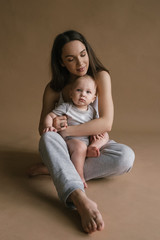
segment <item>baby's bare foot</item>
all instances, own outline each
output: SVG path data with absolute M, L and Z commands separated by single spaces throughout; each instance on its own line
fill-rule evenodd
M 88 186 L 85 180 L 83 183 L 84 184 L 84 188 L 88 188 Z
M 88 188 L 88 186 L 85 180 L 83 175 L 81 173 L 80 176 L 84 186 L 84 188 Z
M 104 222 L 100 213 L 97 207 L 97 204 L 88 198 L 84 192 L 80 193 L 79 197 L 75 196 L 73 192 L 71 197 L 72 199 L 72 200 L 77 208 L 78 211 L 81 217 L 81 220 L 82 226 L 85 232 L 90 233 L 97 231 L 97 230 L 100 231 L 104 229 Z M 75 192 L 78 191 L 77 189 Z
M 31 177 L 33 177 L 39 175 L 49 175 L 49 173 L 47 167 L 42 163 L 39 163 L 35 164 L 32 166 L 27 170 L 27 174 Z
M 100 152 L 98 148 L 93 146 L 89 146 L 87 149 L 87 152 L 86 156 L 89 157 L 99 157 L 100 156 Z

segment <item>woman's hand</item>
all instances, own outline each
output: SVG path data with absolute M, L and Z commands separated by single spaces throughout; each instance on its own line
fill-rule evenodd
M 67 124 L 67 117 L 65 116 L 57 116 L 57 117 L 53 119 L 53 125 L 55 129 L 56 127 L 57 131 L 61 131 L 66 129 L 68 125 Z

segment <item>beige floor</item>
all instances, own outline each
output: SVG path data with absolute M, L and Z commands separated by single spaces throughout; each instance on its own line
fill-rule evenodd
M 111 240 L 160 240 L 160 183 L 159 176 L 160 164 L 159 135 L 149 134 L 129 134 L 119 134 L 117 139 L 132 146 L 136 153 L 136 159 L 134 167 L 131 172 L 122 176 L 94 181 L 88 183 L 89 187 L 87 191 L 88 196 L 95 200 L 98 204 L 106 224 L 104 231 L 95 233 L 91 235 L 84 234 L 80 226 L 80 220 L 77 212 L 69 210 L 62 206 L 57 197 L 55 189 L 49 176 L 41 176 L 33 178 L 28 178 L 25 172 L 28 166 L 40 160 L 37 152 L 21 151 L 9 148 L 5 151 L 1 150 L 0 171 L 0 210 L 0 240 L 54 240 L 61 240 L 65 239 L 72 240 L 86 239 Z

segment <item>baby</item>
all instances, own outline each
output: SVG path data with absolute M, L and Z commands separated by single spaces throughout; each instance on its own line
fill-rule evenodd
M 67 119 L 68 126 L 82 124 L 91 120 L 98 117 L 96 112 L 94 108 L 89 104 L 93 103 L 96 98 L 96 83 L 93 78 L 85 74 L 85 76 L 77 78 L 73 84 L 71 90 L 70 94 L 71 102 L 69 103 L 63 103 L 57 107 L 51 112 L 47 115 L 44 121 L 44 128 L 43 132 L 53 131 L 58 132 L 53 126 L 53 119 L 57 117 L 57 116 L 66 115 Z M 84 177 L 83 170 L 85 159 L 87 157 L 96 157 L 100 155 L 99 149 L 108 142 L 109 138 L 108 133 L 103 133 L 105 134 L 101 134 L 94 136 L 92 136 L 92 140 L 89 146 L 89 136 L 76 137 L 70 136 L 65 138 L 69 151 L 71 159 L 83 182 L 85 188 L 87 188 L 87 184 Z

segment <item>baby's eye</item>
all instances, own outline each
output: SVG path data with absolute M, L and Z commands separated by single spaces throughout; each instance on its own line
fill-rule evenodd
M 78 92 L 79 92 L 82 90 L 80 89 L 75 90 Z
M 87 91 L 87 94 L 91 94 L 91 91 Z

